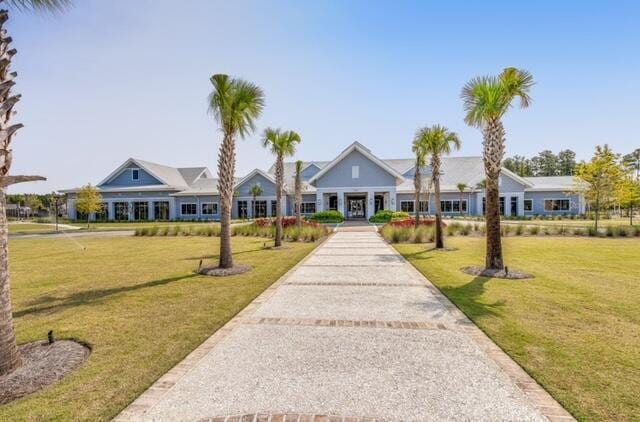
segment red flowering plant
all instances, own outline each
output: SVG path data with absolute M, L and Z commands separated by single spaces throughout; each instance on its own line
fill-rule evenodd
M 415 218 L 409 218 L 408 219 L 394 220 L 390 221 L 389 224 L 394 227 L 415 227 Z M 431 226 L 435 226 L 435 219 L 420 219 L 420 225 Z M 442 227 L 446 227 L 446 223 L 442 222 Z

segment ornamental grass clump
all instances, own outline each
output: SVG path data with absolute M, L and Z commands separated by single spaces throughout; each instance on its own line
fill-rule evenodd
M 524 234 L 525 230 L 525 226 L 521 224 L 520 224 L 516 226 L 515 233 L 516 236 L 520 236 Z
M 530 226 L 528 229 L 529 234 L 532 235 L 538 235 L 540 231 L 540 227 L 538 226 Z

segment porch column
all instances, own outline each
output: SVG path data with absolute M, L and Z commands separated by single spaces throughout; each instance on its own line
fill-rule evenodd
M 517 215 L 519 216 L 523 216 L 525 215 L 524 208 L 524 193 L 519 193 L 518 196 L 518 206 Z
M 115 220 L 115 208 L 114 203 L 113 201 L 109 201 L 108 203 L 107 201 L 107 206 L 108 220 L 112 221 Z
M 397 211 L 396 210 L 396 193 L 395 189 L 391 189 L 388 193 L 388 204 L 385 204 L 385 210 Z
M 510 193 L 505 193 L 503 194 L 504 200 L 504 216 L 511 216 L 511 198 L 512 194 Z
M 316 211 L 319 212 L 324 210 L 324 195 L 322 191 L 317 190 L 316 193 Z
M 128 201 L 128 220 L 130 221 L 134 220 L 133 203 L 132 201 Z
M 176 220 L 176 214 L 177 216 L 176 207 L 176 199 L 177 198 L 173 197 L 169 199 L 169 219 L 172 220 Z
M 368 219 L 374 215 L 375 207 L 375 192 L 372 190 L 368 190 L 367 195 L 366 217 Z
M 152 201 L 148 201 L 148 220 L 152 221 L 155 220 L 155 215 L 154 202 Z
M 484 193 L 479 191 L 476 195 L 476 215 L 481 216 L 483 215 L 483 203 Z

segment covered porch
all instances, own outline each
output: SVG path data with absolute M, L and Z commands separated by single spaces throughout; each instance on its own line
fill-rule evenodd
M 316 194 L 316 203 L 317 211 L 332 210 L 336 210 L 342 213 L 346 219 L 368 219 L 380 210 L 391 209 L 395 209 L 395 189 L 374 189 L 370 190 L 350 189 L 342 189 L 331 191 L 319 190 Z

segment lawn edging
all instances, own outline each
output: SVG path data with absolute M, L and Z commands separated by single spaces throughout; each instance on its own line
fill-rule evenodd
M 225 338 L 248 317 L 254 313 L 259 307 L 275 293 L 276 289 L 290 277 L 292 273 L 305 263 L 322 244 L 335 234 L 331 232 L 329 235 L 321 238 L 316 246 L 306 256 L 293 266 L 277 280 L 268 287 L 244 308 L 240 311 L 191 352 L 187 356 L 154 382 L 139 396 L 119 413 L 113 420 L 117 422 L 123 422 L 136 421 L 142 419 L 146 411 L 158 403 L 163 396 L 167 392 L 203 358 L 214 349 L 217 344 Z
M 429 290 L 436 298 L 456 319 L 463 327 L 463 329 L 479 347 L 511 380 L 531 402 L 540 413 L 551 421 L 563 422 L 576 420 L 566 409 L 527 372 L 481 329 L 434 284 L 399 251 L 392 243 L 385 240 L 396 251 L 403 261 L 409 264 L 408 268 L 421 278 Z

